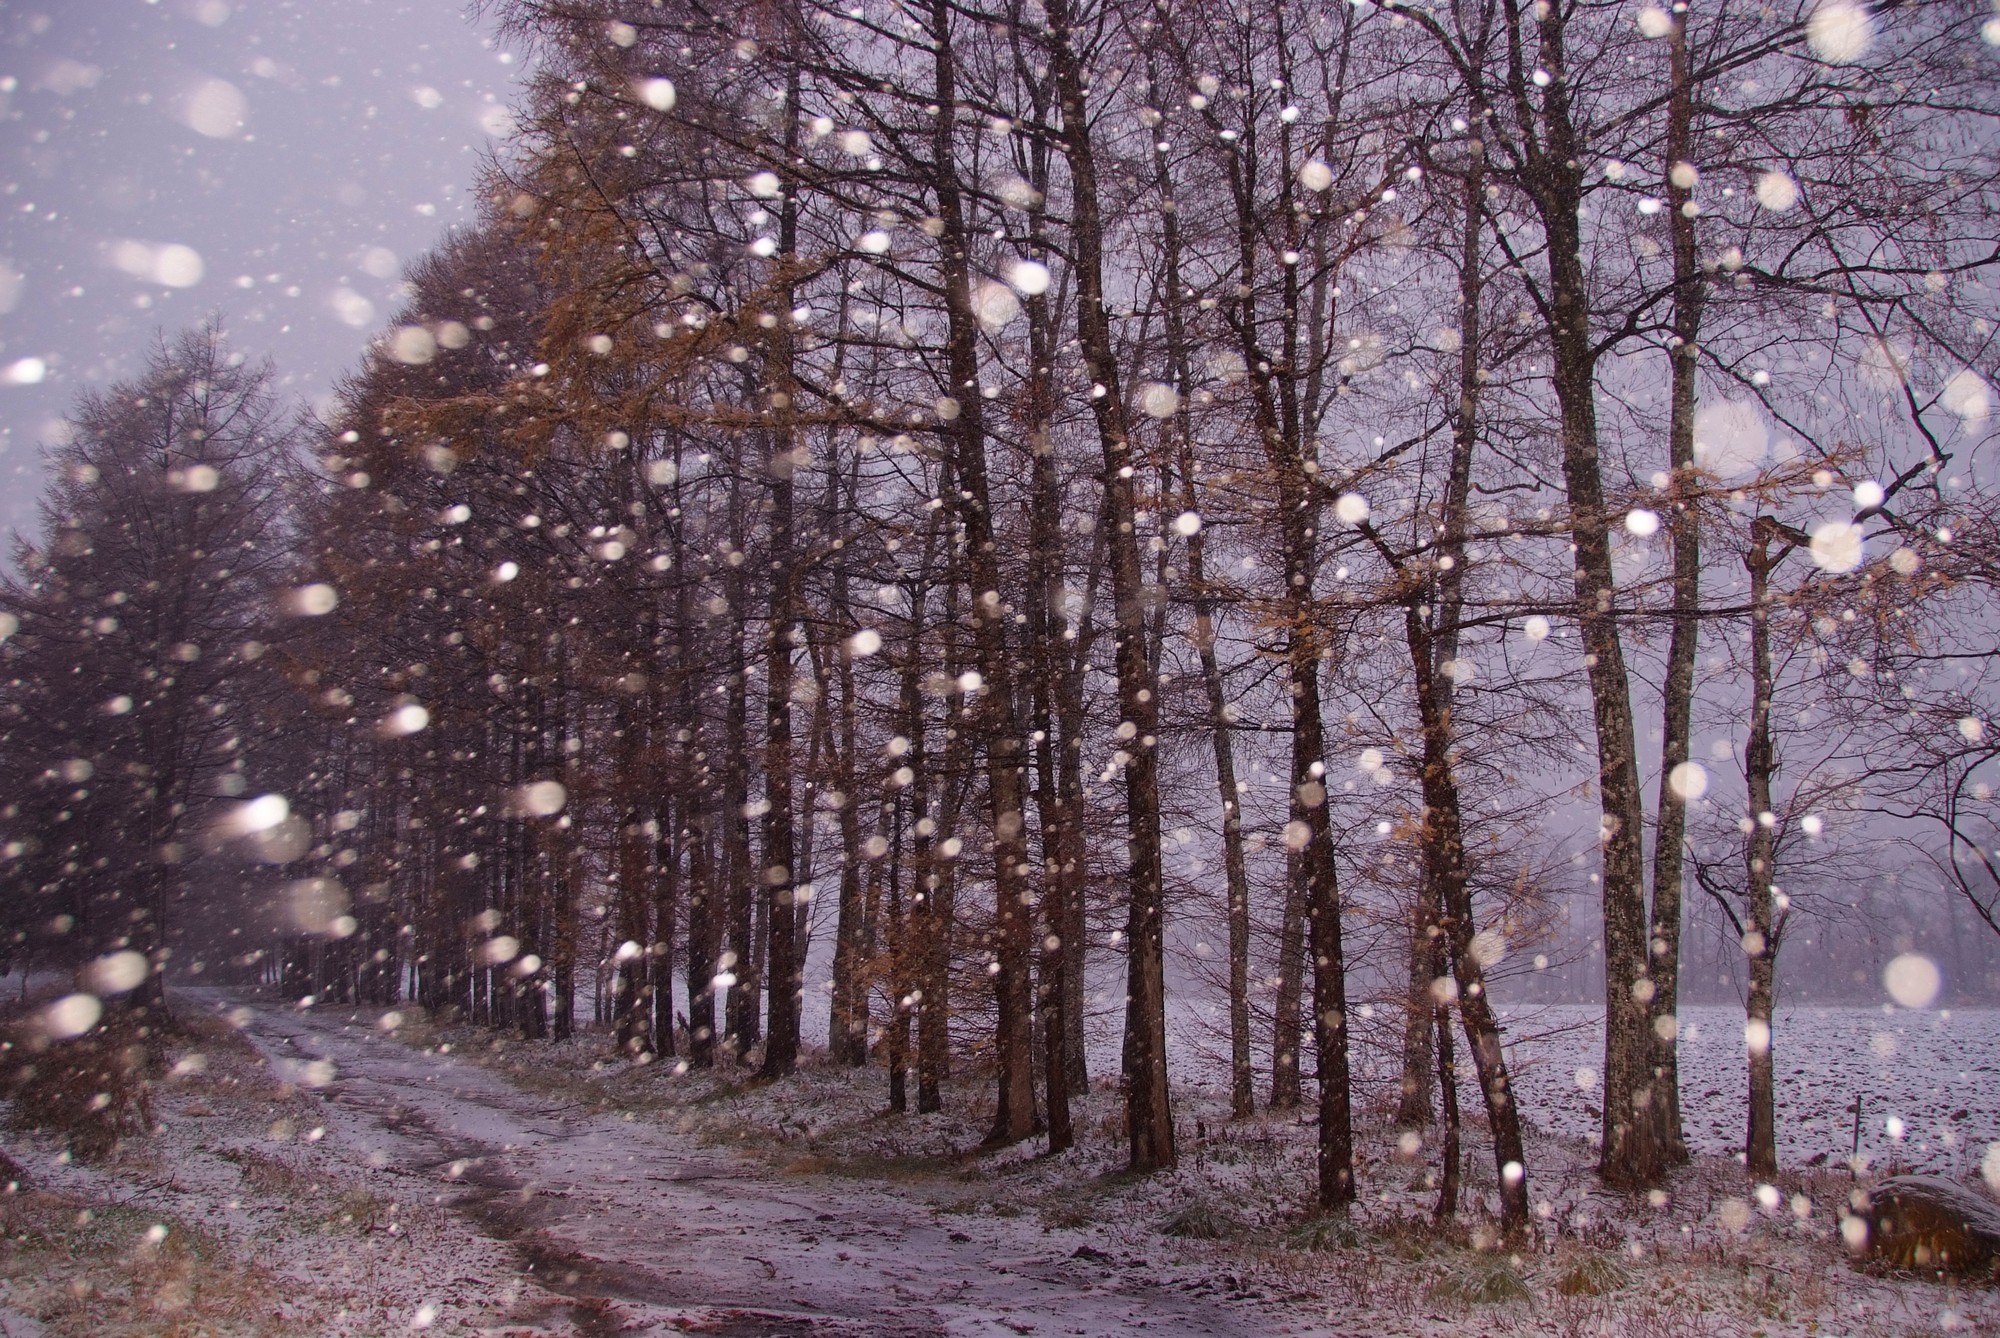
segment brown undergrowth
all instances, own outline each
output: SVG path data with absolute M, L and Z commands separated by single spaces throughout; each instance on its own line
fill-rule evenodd
M 215 1334 L 282 1338 L 299 1331 L 275 1315 L 273 1280 L 261 1269 L 240 1259 L 217 1239 L 177 1221 L 116 1204 L 92 1204 L 45 1190 L 22 1189 L 0 1196 L 0 1277 L 5 1279 L 10 1307 L 35 1316 L 58 1338 L 185 1338 Z

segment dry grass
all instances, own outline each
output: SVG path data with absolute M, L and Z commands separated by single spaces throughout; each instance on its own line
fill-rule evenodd
M 288 1162 L 246 1147 L 222 1151 L 218 1155 L 236 1164 L 245 1187 L 250 1193 L 283 1202 L 289 1215 L 302 1219 L 318 1230 L 347 1230 L 362 1233 L 378 1230 L 391 1218 L 390 1204 L 364 1187 L 309 1173 Z
M 1632 1284 L 1631 1272 L 1609 1254 L 1579 1247 L 1565 1252 L 1565 1256 L 1557 1259 L 1553 1292 L 1563 1297 L 1603 1297 L 1620 1291 Z
M 1242 1225 L 1205 1198 L 1194 1198 L 1171 1215 L 1159 1226 L 1162 1234 L 1179 1239 L 1211 1241 L 1225 1239 L 1240 1232 Z
M 115 1206 L 85 1204 L 65 1196 L 30 1190 L 0 1196 L 0 1276 L 7 1280 L 10 1305 L 42 1322 L 57 1338 L 194 1338 L 198 1335 L 243 1335 L 247 1338 L 282 1338 L 309 1330 L 279 1316 L 277 1290 L 266 1272 L 241 1260 L 215 1240 L 183 1224 Z

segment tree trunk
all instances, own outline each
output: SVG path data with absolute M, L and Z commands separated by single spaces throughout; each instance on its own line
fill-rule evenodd
M 1673 182 L 1672 166 L 1689 160 L 1692 151 L 1693 107 L 1688 65 L 1686 5 L 1676 9 L 1668 39 L 1670 70 L 1666 155 L 1670 168 L 1666 202 L 1674 265 L 1669 436 L 1671 479 L 1667 527 L 1672 556 L 1672 623 L 1663 688 L 1661 777 L 1656 810 L 1649 972 L 1653 988 L 1653 1062 L 1650 1076 L 1651 1099 L 1646 1108 L 1657 1123 L 1653 1134 L 1670 1164 L 1688 1160 L 1681 1119 L 1678 1084 L 1678 969 L 1681 932 L 1687 802 L 1677 785 L 1675 769 L 1688 761 L 1699 628 L 1700 538 L 1694 446 L 1700 332 L 1706 289 L 1696 250 L 1696 220 L 1686 210 L 1693 187 Z
M 1445 1061 L 1434 1045 L 1436 1005 L 1432 987 L 1439 975 L 1434 958 L 1436 942 L 1442 931 L 1437 925 L 1435 886 L 1427 871 L 1409 911 L 1406 996 L 1399 1099 L 1394 1121 L 1398 1127 L 1418 1129 L 1429 1127 L 1434 1119 L 1434 1097 L 1438 1067 Z
M 902 884 L 902 799 L 896 798 L 883 805 L 889 818 L 890 834 L 886 924 L 889 1015 L 885 1044 L 889 1080 L 888 1107 L 892 1113 L 902 1114 L 908 1109 L 907 1086 L 911 1033 L 910 991 L 914 988 L 910 966 L 911 946 L 907 935 Z
M 1451 1029 L 1451 1011 L 1448 1003 L 1427 992 L 1434 1002 L 1430 1012 L 1434 1025 L 1438 1086 L 1441 1102 L 1441 1166 L 1438 1198 L 1433 1211 L 1434 1220 L 1442 1222 L 1455 1216 L 1458 1206 L 1461 1154 L 1461 1123 L 1457 1092 L 1457 1072 Z M 1445 978 L 1448 967 L 1446 961 L 1447 951 L 1441 934 L 1432 938 L 1425 959 L 1427 972 L 1435 980 Z
M 1426 867 L 1435 885 L 1459 1006 L 1492 1133 L 1503 1230 L 1511 1239 L 1526 1235 L 1529 1223 L 1525 1156 L 1518 1107 L 1513 1097 L 1498 1025 L 1490 1004 L 1475 941 L 1477 926 L 1465 858 L 1461 805 L 1452 760 L 1451 700 L 1420 610 L 1421 590 L 1406 597 L 1405 620 L 1423 735 L 1423 837 Z
M 964 533 L 975 653 L 984 685 L 978 708 L 992 825 L 995 910 L 998 1102 L 988 1143 L 1007 1144 L 1032 1136 L 1038 1126 L 1033 1077 L 1033 893 L 1027 878 L 1022 744 L 1007 634 L 1010 611 L 1002 596 L 988 481 L 983 397 L 979 393 L 978 322 L 972 307 L 968 224 L 957 174 L 952 116 L 934 116 L 931 172 L 942 227 L 941 266 L 947 322 L 947 364 L 957 411 L 947 426 L 956 462 L 958 511 Z M 935 99 L 942 108 L 957 106 L 950 5 L 936 0 L 930 7 Z
M 949 975 L 951 924 L 949 872 L 933 857 L 938 824 L 930 816 L 930 795 L 937 782 L 928 763 L 925 710 L 919 691 L 919 666 L 930 653 L 926 643 L 925 615 L 934 560 L 941 543 L 940 525 L 934 515 L 927 531 L 918 584 L 913 591 L 910 636 L 901 677 L 900 706 L 902 734 L 909 741 L 905 761 L 915 777 L 906 790 L 913 816 L 910 873 L 913 885 L 907 904 L 906 950 L 898 955 L 908 980 L 897 992 L 905 1055 L 912 1010 L 917 1028 L 918 1113 L 942 1111 L 942 1088 L 949 1062 Z M 946 642 L 947 674 L 954 668 L 951 632 L 955 615 L 955 569 L 947 558 L 943 612 L 940 622 Z M 941 489 L 952 488 L 951 472 L 945 469 Z M 950 778 L 952 758 L 948 747 L 944 771 Z
M 1542 62 L 1552 78 L 1541 95 L 1544 144 L 1530 156 L 1526 177 L 1544 232 L 1549 278 L 1553 379 L 1560 412 L 1560 448 L 1575 551 L 1573 585 L 1597 740 L 1601 818 L 1603 936 L 1606 1001 L 1604 1081 L 1600 1171 L 1607 1183 L 1625 1189 L 1659 1185 L 1669 1161 L 1650 1111 L 1655 1040 L 1651 1006 L 1656 988 L 1649 974 L 1642 807 L 1630 686 L 1614 610 L 1615 592 L 1595 401 L 1596 358 L 1579 217 L 1585 157 L 1571 122 L 1564 39 L 1567 10 L 1552 5 L 1538 11 Z M 1514 79 L 1517 100 L 1531 103 L 1524 72 Z
M 1232 1118 L 1243 1119 L 1255 1114 L 1254 1079 L 1250 1045 L 1249 969 L 1249 894 L 1230 706 L 1216 650 L 1216 601 L 1208 588 L 1205 567 L 1205 535 L 1198 526 L 1186 540 L 1185 579 L 1192 596 L 1194 623 L 1192 638 L 1202 672 L 1221 820 L 1228 950 Z M 1164 273 L 1161 298 L 1164 303 L 1167 353 L 1178 398 L 1173 427 L 1182 511 L 1200 517 L 1189 393 L 1194 380 L 1189 351 L 1182 268 L 1182 242 L 1178 209 L 1165 209 L 1162 214 Z M 1164 201 L 1172 198 L 1167 149 L 1154 146 L 1155 184 Z
M 1260 221 L 1249 153 L 1232 156 L 1230 184 L 1236 208 L 1239 278 L 1233 321 L 1250 379 L 1253 416 L 1275 488 L 1284 592 L 1280 602 L 1287 641 L 1286 668 L 1292 730 L 1289 818 L 1285 831 L 1288 865 L 1305 925 L 1313 979 L 1313 1022 L 1319 1094 L 1318 1200 L 1321 1208 L 1343 1208 L 1354 1200 L 1353 1141 L 1341 905 L 1328 808 L 1320 672 L 1323 644 L 1315 606 L 1320 504 L 1307 461 L 1315 449 L 1305 440 L 1297 391 L 1289 372 L 1298 362 L 1300 288 L 1295 266 L 1284 266 L 1279 314 L 1281 349 L 1263 348 L 1251 278 L 1256 272 Z M 1280 1104 L 1277 1080 L 1298 1081 L 1296 1038 L 1278 1037 L 1292 1044 L 1274 1055 L 1274 1107 Z M 1289 176 L 1278 200 L 1281 216 L 1293 221 Z M 1282 982 L 1279 1025 L 1286 1026 Z M 1289 159 L 1289 126 L 1281 128 Z M 1299 245 L 1297 233 L 1288 233 L 1288 244 Z
M 652 939 L 648 946 L 652 1011 L 651 1026 L 655 1053 L 671 1058 L 677 1054 L 673 983 L 674 933 L 680 884 L 679 843 L 676 834 L 677 809 L 671 798 L 663 795 L 655 804 L 653 822 L 654 867 L 653 871 L 654 923 Z M 664 712 L 657 712 L 656 721 L 665 722 Z M 664 755 L 664 747 L 656 748 L 656 754 Z
M 1745 842 L 1747 924 L 1741 944 L 1749 960 L 1745 1034 L 1748 1070 L 1748 1116 L 1744 1162 L 1751 1175 L 1769 1177 L 1777 1175 L 1773 1047 L 1774 981 L 1776 946 L 1773 883 L 1775 821 L 1772 808 L 1772 781 L 1777 766 L 1770 722 L 1774 681 L 1769 631 L 1770 598 L 1769 575 L 1785 553 L 1772 557 L 1769 546 L 1779 531 L 1765 516 L 1753 522 L 1752 547 L 1745 559 L 1750 575 L 1750 621 L 1753 700 L 1745 763 L 1750 830 Z
M 1064 786 L 1071 735 L 1061 727 L 1069 668 L 1069 640 L 1077 635 L 1063 606 L 1062 496 L 1055 465 L 1055 447 L 1048 430 L 1056 408 L 1053 375 L 1056 315 L 1045 292 L 1026 296 L 1029 364 L 1020 401 L 1030 462 L 1030 500 L 1025 627 L 1035 797 L 1042 857 L 1042 894 L 1038 918 L 1043 931 L 1035 1002 L 1040 1020 L 1050 1153 L 1066 1151 L 1075 1141 L 1069 1100 L 1082 1089 L 1080 1007 L 1085 941 L 1072 928 L 1083 899 L 1082 809 Z M 1038 200 L 1046 200 L 1052 154 L 1045 137 L 1029 140 L 1027 169 Z M 1033 256 L 1047 258 L 1046 211 L 1040 203 L 1030 209 L 1029 228 Z
M 720 960 L 735 980 L 728 988 L 723 1049 L 740 1063 L 762 1033 L 755 947 L 758 879 L 753 871 L 747 810 L 749 789 L 747 664 L 743 651 L 745 632 L 743 602 L 747 592 L 741 579 L 732 582 L 728 677 L 726 685 L 725 757 L 722 769 L 723 896 L 729 947 Z
M 769 333 L 768 403 L 775 422 L 766 463 L 771 486 L 768 528 L 770 587 L 767 610 L 764 786 L 761 873 L 755 881 L 765 899 L 768 1025 L 760 1076 L 771 1080 L 794 1072 L 799 1052 L 804 966 L 800 951 L 797 905 L 798 870 L 794 814 L 791 700 L 794 678 L 794 634 L 799 618 L 799 582 L 793 536 L 794 475 L 803 454 L 797 439 L 793 350 L 789 321 L 780 319 Z M 787 272 L 796 265 L 798 219 L 797 184 L 787 181 L 779 207 L 779 267 Z M 798 152 L 799 76 L 795 65 L 790 76 L 784 126 L 784 162 L 795 162 Z M 778 311 L 790 313 L 795 303 L 789 282 L 779 285 Z
M 1048 0 L 1051 66 L 1059 100 L 1062 148 L 1070 167 L 1079 344 L 1093 388 L 1091 401 L 1103 456 L 1116 632 L 1116 661 L 1126 790 L 1129 862 L 1124 1070 L 1130 1168 L 1137 1173 L 1170 1168 L 1176 1159 L 1165 1050 L 1162 875 L 1159 818 L 1157 683 L 1147 656 L 1139 546 L 1134 524 L 1133 462 L 1103 289 L 1103 230 L 1081 64 L 1074 42 L 1075 20 L 1069 0 Z
M 1302 1006 L 1305 957 L 1305 918 L 1303 881 L 1299 873 L 1297 855 L 1288 855 L 1277 948 L 1278 968 L 1273 1008 L 1270 1109 L 1279 1111 L 1295 1109 L 1303 1099 L 1300 1061 L 1303 1038 Z
M 617 750 L 617 868 L 618 890 L 616 928 L 619 945 L 613 991 L 615 1039 L 618 1054 L 629 1058 L 651 1050 L 648 933 L 648 869 L 651 841 L 640 793 L 644 735 L 640 712 L 628 701 L 620 705 Z
M 834 1061 L 857 1067 L 866 1062 L 869 1042 L 867 902 L 864 896 L 860 804 L 856 791 L 856 700 L 852 658 L 843 645 L 833 645 L 826 649 L 826 656 L 837 669 L 837 675 L 822 672 L 822 697 L 838 686 L 838 704 L 831 761 L 834 782 L 843 797 L 838 816 L 842 849 L 842 859 L 832 975 L 832 1004 L 829 1028 L 829 1048 Z M 847 571 L 844 566 L 836 569 L 832 594 L 842 630 L 851 622 Z
M 971 752 L 970 732 L 958 724 L 948 724 L 941 762 L 933 779 L 939 795 L 935 825 L 937 839 L 924 839 L 919 867 L 923 913 L 920 943 L 920 1011 L 918 1015 L 919 1113 L 942 1111 L 942 1085 L 950 1075 L 951 972 L 956 926 L 955 908 L 958 862 L 944 843 L 956 839 Z M 947 586 L 942 627 L 947 630 L 946 673 L 956 682 L 964 666 L 952 631 L 956 628 L 956 576 Z M 949 723 L 963 720 L 963 696 L 954 690 L 945 696 L 944 715 Z
M 687 847 L 688 891 L 685 982 L 690 1066 L 703 1069 L 713 1067 L 718 1036 L 718 1002 L 713 981 L 718 973 L 724 908 L 723 894 L 716 877 L 714 857 L 716 830 L 714 771 L 704 747 L 703 723 L 697 711 L 693 674 L 683 667 L 677 687 L 681 726 L 679 767 L 691 791 L 691 801 L 683 810 L 683 830 Z M 691 584 L 684 576 L 676 585 L 677 622 L 685 637 L 695 635 Z

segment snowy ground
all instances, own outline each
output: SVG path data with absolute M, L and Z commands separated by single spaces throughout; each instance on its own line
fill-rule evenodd
M 2000 1139 L 2000 1013 L 1990 1009 L 1925 1011 L 1817 1007 L 1780 1010 L 1773 1024 L 1779 1154 L 1783 1166 L 1846 1165 L 1855 1147 L 1855 1099 L 1861 1099 L 1860 1152 L 1878 1170 L 1922 1170 L 1961 1178 L 1977 1171 L 1987 1143 Z M 1549 1131 L 1580 1140 L 1595 1131 L 1602 1049 L 1601 1013 L 1591 1008 L 1551 1006 L 1516 1010 L 1508 1020 L 1512 1042 L 1508 1049 L 1530 1117 Z M 1740 1151 L 1747 1118 L 1742 1011 L 1717 1007 L 1683 1008 L 1680 1052 L 1684 1123 L 1692 1148 L 1722 1157 Z
M 1120 1175 L 1115 1093 L 1094 1090 L 1080 1112 L 1081 1147 L 1064 1157 L 976 1152 L 991 1096 L 973 1077 L 947 1090 L 947 1115 L 884 1117 L 882 1070 L 851 1072 L 813 1064 L 782 1084 L 605 1062 L 601 1035 L 558 1046 L 497 1042 L 490 1034 L 341 1008 L 298 1012 L 266 999 L 186 991 L 182 1011 L 234 1017 L 184 1048 L 207 1062 L 164 1083 L 155 1109 L 165 1128 L 100 1168 L 67 1164 L 41 1136 L 6 1140 L 26 1171 L 19 1192 L 0 1196 L 0 1333 L 561 1334 L 1237 1334 L 1907 1334 L 2000 1329 L 1992 1294 L 1856 1273 L 1837 1244 L 1837 1213 L 1851 1188 L 1846 1170 L 1808 1169 L 1782 1180 L 1771 1209 L 1723 1156 L 1702 1156 L 1659 1207 L 1595 1190 L 1575 1069 L 1596 1063 L 1594 1035 L 1554 1009 L 1515 1019 L 1532 1119 L 1531 1186 L 1541 1214 L 1538 1244 L 1516 1256 L 1485 1249 L 1477 1211 L 1456 1231 L 1430 1228 L 1427 1154 L 1400 1150 L 1394 1129 L 1371 1128 L 1362 1149 L 1363 1203 L 1349 1226 L 1308 1221 L 1312 1127 L 1283 1115 L 1230 1124 L 1212 1097 L 1190 1089 L 1182 1104 L 1182 1167 L 1138 1181 Z M 1788 1131 L 1788 1160 L 1826 1149 L 1810 1103 L 1851 1100 L 1841 1083 L 1864 1078 L 1878 1156 L 1965 1152 L 1993 1134 L 1994 1017 L 1803 1011 L 1778 1027 L 1781 1062 L 1804 1070 Z M 1734 1127 L 1720 1097 L 1740 1030 L 1696 1012 L 1687 1068 L 1694 1138 L 1702 1151 L 1726 1152 Z M 1491 1162 L 1475 1136 L 1469 1197 L 1490 1202 Z M 1881 1127 L 1892 1108 L 1906 1123 L 1901 1144 Z

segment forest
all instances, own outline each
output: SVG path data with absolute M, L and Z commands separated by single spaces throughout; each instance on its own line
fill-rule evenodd
M 1459 1210 L 1461 1157 L 1482 1156 L 1501 1235 L 1532 1234 L 1534 1191 L 1502 1001 L 1544 971 L 1585 962 L 1604 1031 L 1590 1142 L 1603 1186 L 1656 1191 L 1689 1157 L 1678 1063 L 1688 925 L 1705 915 L 1740 953 L 1746 1172 L 1777 1176 L 1780 948 L 1870 897 L 1980 942 L 2000 936 L 1994 649 L 2000 518 L 1991 436 L 2000 298 L 2000 17 L 1970 0 L 1697 0 L 1665 7 L 1625 0 L 777 0 L 717 11 L 702 0 L 484 0 L 535 74 L 479 184 L 480 219 L 410 266 L 399 310 L 322 414 L 300 411 L 216 323 L 159 337 L 140 377 L 81 394 L 49 461 L 38 534 L 19 537 L 0 587 L 0 922 L 10 969 L 79 973 L 40 1025 L 59 1044 L 192 984 L 261 982 L 304 1004 L 404 1005 L 537 1044 L 591 1034 L 621 1060 L 787 1081 L 807 1061 L 868 1069 L 888 1112 L 938 1112 L 956 1075 L 977 1075 L 986 1147 L 1071 1148 L 1093 1080 L 1115 1080 L 1122 1162 L 1137 1174 L 1173 1169 L 1192 1135 L 1169 1076 L 1206 1000 L 1230 1116 L 1293 1111 L 1315 1139 L 1310 1206 L 1338 1213 L 1369 1191 L 1355 1144 L 1370 1119 L 1425 1130 L 1440 1218 Z M 1865 992 L 1904 1008 L 1993 1000 L 1907 941 Z M 1115 1070 L 1094 1073 L 1087 1031 L 1115 1034 Z

